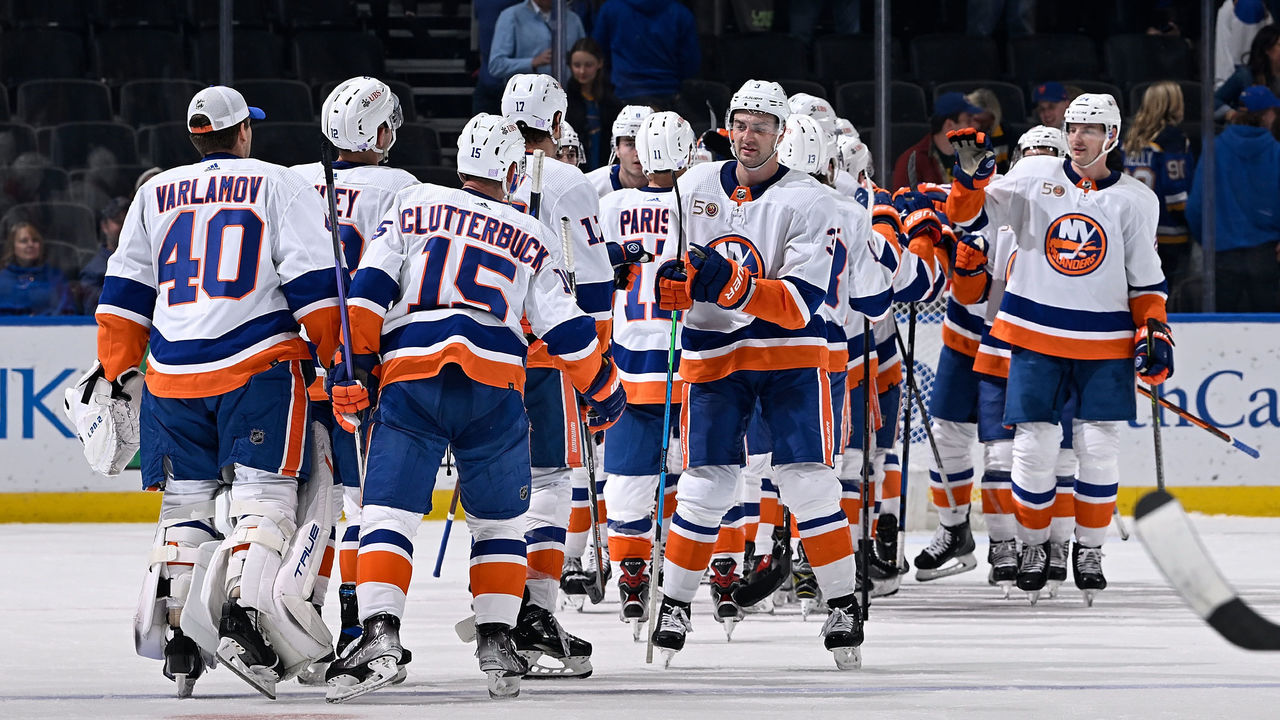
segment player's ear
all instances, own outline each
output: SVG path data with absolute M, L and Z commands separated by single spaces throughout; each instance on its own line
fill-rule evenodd
M 558 141 L 561 137 L 563 113 L 558 112 L 553 116 L 552 133 L 551 131 L 552 137 Z

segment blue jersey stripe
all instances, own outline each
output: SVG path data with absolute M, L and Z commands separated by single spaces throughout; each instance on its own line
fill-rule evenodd
M 351 285 L 350 297 L 357 297 L 368 300 L 383 308 L 389 308 L 399 295 L 398 283 L 384 271 L 378 268 L 366 267 L 358 270 Z
M 280 310 L 256 317 L 250 320 L 219 337 L 174 341 L 166 340 L 154 326 L 150 335 L 151 353 L 159 362 L 169 365 L 197 364 L 207 362 L 211 359 L 227 358 L 272 336 L 286 332 L 298 333 L 299 327 L 291 312 L 286 310 Z
M 1099 333 L 1126 331 L 1132 331 L 1134 327 L 1131 315 L 1128 311 L 1090 311 L 1060 308 L 1042 304 L 1019 296 L 1006 290 L 1002 301 L 1000 311 L 1048 327 L 1072 331 Z
M 108 275 L 104 279 L 102 291 L 100 295 L 100 304 L 119 307 L 148 318 L 152 317 L 157 297 L 157 292 L 155 288 L 133 280 L 121 277 Z
M 462 336 L 480 348 L 521 358 L 525 357 L 527 349 L 524 343 L 506 326 L 497 327 L 484 325 L 465 315 L 455 314 L 438 320 L 413 322 L 384 333 L 382 340 L 382 349 L 384 353 L 399 349 L 430 347 L 450 337 Z

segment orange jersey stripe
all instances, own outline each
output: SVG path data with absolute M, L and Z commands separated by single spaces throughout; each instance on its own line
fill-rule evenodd
M 1130 358 L 1133 353 L 1133 343 L 1131 339 L 1121 338 L 1109 340 L 1084 340 L 1057 336 L 1038 332 L 1015 325 L 997 315 L 991 331 L 992 335 L 1015 346 L 1031 350 L 1046 355 L 1087 360 L 1120 359 Z
M 723 355 L 709 358 L 693 358 L 687 353 L 681 357 L 680 373 L 685 382 L 709 382 L 723 378 L 734 372 L 744 370 L 764 371 L 809 368 L 826 368 L 828 364 L 828 351 L 825 345 L 801 345 L 803 346 L 739 347 Z
M 460 366 L 468 377 L 483 384 L 500 388 L 508 388 L 523 392 L 525 373 L 523 367 L 480 357 L 471 352 L 465 345 L 451 343 L 432 355 L 420 356 L 406 355 L 394 358 L 383 363 L 382 382 L 384 386 L 396 382 L 432 377 L 440 373 L 445 365 L 452 363 Z
M 974 368 L 975 372 L 1002 378 L 1007 378 L 1009 371 L 1009 358 L 980 350 L 976 356 L 974 362 Z
M 226 393 L 244 385 L 255 375 L 268 369 L 275 363 L 296 360 L 310 361 L 311 356 L 305 342 L 299 338 L 291 338 L 258 353 L 230 367 L 207 372 L 184 374 L 162 374 L 149 367 L 147 374 L 147 388 L 157 396 L 175 398 L 193 398 L 210 397 Z
M 849 357 L 847 345 L 840 349 L 828 348 L 828 361 L 825 369 L 829 372 L 843 372 L 847 369 Z
M 947 346 L 970 357 L 976 357 L 980 343 L 978 339 L 972 338 L 961 334 L 948 325 L 944 324 L 942 328 L 942 335 L 943 343 Z
M 97 340 L 97 358 L 102 364 L 106 379 L 114 380 L 124 371 L 141 363 L 148 343 L 149 332 L 147 328 L 133 321 L 120 316 L 107 313 L 100 313 L 95 316 L 98 325 Z
M 666 382 L 631 382 L 622 377 L 621 381 L 627 394 L 627 400 L 629 404 L 663 405 L 666 401 Z M 671 395 L 673 402 L 679 402 L 683 389 L 683 381 L 679 379 L 674 379 Z

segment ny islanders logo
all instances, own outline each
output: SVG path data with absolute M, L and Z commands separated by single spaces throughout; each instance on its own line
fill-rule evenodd
M 1082 276 L 1092 272 L 1101 266 L 1107 250 L 1107 238 L 1099 223 L 1089 216 L 1077 213 L 1071 213 L 1055 219 L 1048 227 L 1045 242 L 1045 252 L 1048 262 L 1057 272 L 1069 276 Z
M 763 263 L 759 252 L 751 241 L 740 235 L 726 235 L 715 239 L 708 244 L 708 248 L 719 252 L 726 257 L 736 262 L 747 270 L 755 278 L 760 278 L 762 274 Z

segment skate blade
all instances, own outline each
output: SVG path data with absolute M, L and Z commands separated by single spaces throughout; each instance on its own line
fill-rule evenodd
M 1046 590 L 1047 598 L 1053 599 L 1058 596 L 1059 589 L 1062 584 L 1062 581 L 1054 580 L 1047 581 Z
M 1008 600 L 1011 596 L 1011 592 L 1014 585 L 1014 581 L 999 581 L 997 584 L 1003 592 L 1003 599 Z
M 1086 606 L 1091 607 L 1093 606 L 1095 597 L 1100 591 L 1096 589 L 1084 589 L 1082 592 Z
M 802 621 L 807 621 L 809 615 L 815 611 L 818 605 L 818 602 L 816 598 L 800 598 L 800 605 Z
M 562 608 L 570 608 L 582 612 L 586 599 L 586 595 L 577 593 L 571 594 L 561 591 L 561 604 Z
M 1031 591 L 1028 591 L 1027 594 L 1029 602 L 1033 606 L 1037 604 L 1041 594 L 1041 590 L 1035 590 Z
M 192 697 L 194 686 L 197 678 L 190 677 L 188 674 L 175 674 L 173 678 L 177 686 L 176 690 L 178 699 L 186 699 Z
M 527 661 L 529 669 L 525 677 L 532 679 L 587 678 L 594 672 L 589 656 L 569 656 L 562 658 L 554 658 L 537 651 L 519 652 Z M 559 666 L 544 664 L 543 659 L 558 662 Z
M 899 576 L 895 576 L 873 582 L 872 586 L 869 592 L 869 598 L 875 598 L 886 597 L 896 594 L 900 587 L 901 581 Z
M 644 629 L 644 618 L 628 618 L 627 620 L 630 624 L 632 629 L 633 641 L 636 642 L 641 642 L 642 640 Z
M 388 655 L 374 659 L 367 664 L 372 673 L 362 681 L 356 681 L 352 675 L 340 675 L 328 680 L 327 684 L 329 688 L 325 698 L 328 703 L 342 703 L 361 696 L 393 683 L 398 675 L 403 672 L 394 658 Z
M 677 651 L 675 650 L 664 648 L 659 648 L 659 650 L 663 660 L 663 668 L 666 669 L 670 668 L 672 661 L 676 655 Z
M 775 603 L 773 597 L 770 596 L 752 605 L 741 608 L 744 614 L 774 614 L 775 610 Z
M 306 668 L 297 675 L 297 681 L 304 686 L 326 686 L 325 676 L 329 663 L 327 662 L 318 662 L 311 665 Z
M 255 670 L 250 666 L 246 665 L 240 656 L 245 653 L 244 648 L 236 641 L 228 637 L 223 637 L 220 642 L 216 655 L 232 672 L 249 684 L 266 697 L 272 700 L 276 700 L 275 689 L 278 678 L 275 673 L 266 668 Z
M 726 635 L 726 641 L 731 643 L 733 633 L 739 621 L 737 618 L 721 618 L 717 617 L 717 619 L 722 625 L 722 627 Z
M 917 566 L 916 581 L 926 582 L 970 571 L 976 568 L 977 564 L 974 555 L 972 553 L 955 557 L 953 562 L 935 569 L 925 569 Z
M 488 691 L 490 698 L 500 700 L 519 697 L 521 676 L 506 670 L 486 670 Z
M 843 647 L 841 648 L 833 648 L 831 651 L 834 657 L 835 663 L 838 669 L 843 670 L 856 670 L 861 668 L 862 662 L 860 647 Z

